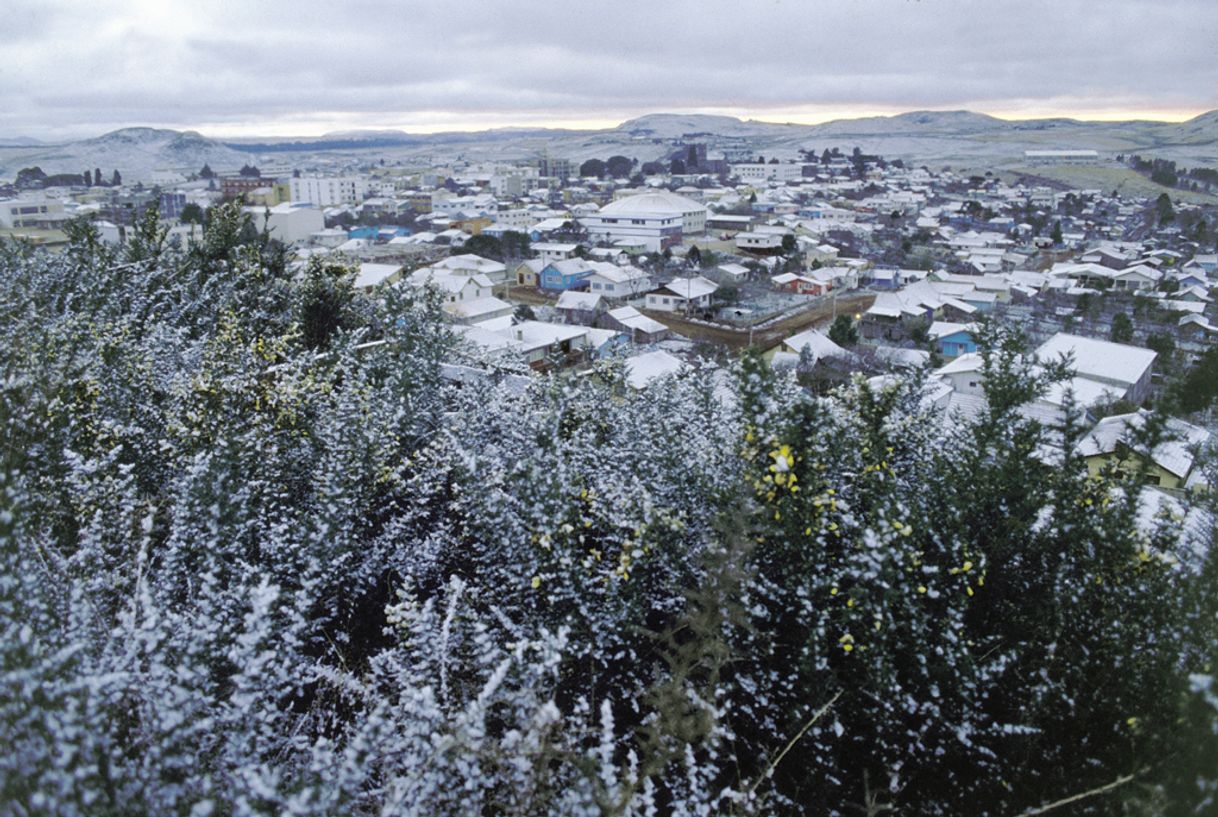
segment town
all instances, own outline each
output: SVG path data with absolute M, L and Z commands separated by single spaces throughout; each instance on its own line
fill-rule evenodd
M 760 351 L 772 367 L 796 370 L 802 384 L 820 393 L 859 375 L 879 383 L 927 370 L 927 397 L 949 417 L 975 416 L 983 407 L 978 321 L 1018 327 L 1043 363 L 1067 359 L 1074 373 L 1023 410 L 1050 425 L 1063 422 L 1068 407 L 1081 409 L 1096 431 L 1088 441 L 1095 466 L 1127 456 L 1126 436 L 1154 406 L 1170 405 L 1193 420 L 1171 419 L 1180 440 L 1155 453 L 1153 482 L 1173 496 L 1205 484 L 1194 457 L 1209 439 L 1210 406 L 1218 393 L 1218 309 L 1214 302 L 1218 201 L 1208 203 L 1213 171 L 1177 169 L 1174 162 L 1080 150 L 1028 150 L 1023 158 L 1033 167 L 1084 167 L 1106 162 L 1145 171 L 1163 191 L 1155 197 L 1070 187 L 1031 175 L 1008 181 L 992 172 L 966 174 L 863 153 L 858 147 L 801 148 L 789 157 L 756 155 L 739 139 L 714 141 L 696 133 L 669 139 L 664 160 L 641 162 L 620 154 L 578 162 L 544 153 L 516 162 L 466 160 L 405 168 L 365 151 L 338 168 L 311 153 L 304 167 L 285 164 L 281 152 L 252 157 L 264 165 L 154 171 L 146 182 L 124 183 L 120 169 L 48 176 L 38 167 L 23 169 L 2 191 L 0 228 L 6 236 L 54 249 L 66 241 L 65 224 L 86 220 L 103 241 L 120 246 L 151 210 L 172 241 L 200 241 L 212 207 L 239 202 L 253 226 L 284 246 L 300 276 L 311 260 L 346 266 L 353 288 L 373 296 L 382 286 L 434 290 L 463 345 L 459 377 L 522 377 L 531 372 L 590 375 L 600 360 L 620 359 L 628 386 L 639 390 L 700 360 L 725 360 L 747 347 Z

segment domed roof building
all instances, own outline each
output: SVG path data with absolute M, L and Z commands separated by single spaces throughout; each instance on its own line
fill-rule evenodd
M 602 207 L 598 212 L 589 214 L 579 220 L 593 239 L 610 241 L 631 240 L 643 242 L 650 251 L 662 251 L 681 242 L 683 235 L 705 233 L 708 210 L 700 203 L 664 190 L 649 190 L 618 199 Z

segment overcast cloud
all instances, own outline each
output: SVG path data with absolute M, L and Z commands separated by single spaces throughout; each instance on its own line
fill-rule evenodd
M 46 139 L 87 136 L 134 124 L 196 129 L 210 135 L 312 135 L 329 130 L 372 127 L 430 130 L 519 125 L 600 125 L 655 111 L 723 113 L 779 121 L 820 121 L 838 116 L 922 109 L 967 108 L 1002 116 L 1071 115 L 1113 118 L 1122 114 L 1180 118 L 1218 107 L 1218 3 L 1214 0 L 820 0 L 556 2 L 363 2 L 166 0 L 132 3 L 6 0 L 0 18 L 0 137 L 29 136 Z

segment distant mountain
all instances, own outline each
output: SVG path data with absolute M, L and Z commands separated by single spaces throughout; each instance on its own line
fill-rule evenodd
M 767 122 L 716 115 L 652 113 L 601 130 L 569 130 L 538 128 L 503 128 L 483 131 L 418 134 L 392 129 L 342 131 L 296 139 L 244 139 L 221 142 L 194 132 L 147 128 L 125 128 L 91 139 L 61 144 L 0 145 L 0 178 L 12 178 L 20 168 L 38 165 L 47 173 L 77 173 L 86 168 L 100 168 L 107 174 L 117 167 L 127 180 L 148 180 L 153 170 L 175 169 L 189 174 L 208 164 L 217 172 L 232 171 L 251 161 L 251 154 L 290 153 L 302 159 L 347 152 L 355 162 L 379 155 L 401 160 L 427 162 L 462 157 L 475 160 L 512 161 L 536 156 L 541 152 L 578 161 L 621 154 L 643 162 L 668 157 L 677 143 L 699 141 L 734 158 L 753 152 L 781 160 L 796 159 L 802 151 L 836 147 L 847 152 L 854 147 L 890 158 L 976 167 L 1022 164 L 1024 149 L 1096 149 L 1105 157 L 1133 153 L 1171 158 L 1191 166 L 1218 167 L 1218 111 L 1212 111 L 1182 123 L 1141 121 L 1089 122 L 1063 118 L 1011 121 L 969 111 L 915 111 L 896 115 L 840 120 L 814 125 Z
M 248 161 L 247 156 L 196 132 L 134 127 L 113 131 L 98 137 L 56 145 L 42 145 L 0 150 L 0 177 L 11 177 L 22 167 L 38 166 L 48 173 L 78 173 L 85 169 L 100 168 L 106 176 L 117 168 L 126 181 L 149 181 L 154 170 L 174 170 L 184 173 L 197 172 L 205 163 L 217 171 L 236 170 Z
M 28 147 L 42 145 L 47 143 L 34 138 L 21 136 L 14 137 L 0 137 L 0 147 Z

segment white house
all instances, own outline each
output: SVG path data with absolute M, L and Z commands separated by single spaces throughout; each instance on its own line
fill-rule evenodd
M 659 311 L 680 312 L 709 308 L 713 293 L 718 290 L 718 285 L 700 276 L 678 279 L 647 294 L 646 301 L 647 308 Z
M 633 266 L 619 266 L 606 262 L 590 262 L 595 272 L 587 278 L 590 292 L 612 299 L 626 299 L 638 296 L 652 288 L 652 282 L 646 273 Z

